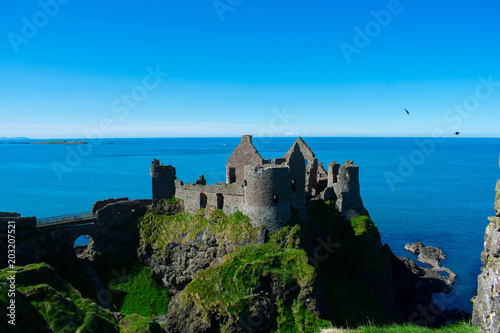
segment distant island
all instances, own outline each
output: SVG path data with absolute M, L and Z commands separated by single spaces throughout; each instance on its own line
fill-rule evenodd
M 31 138 L 25 137 L 0 137 L 0 140 L 28 140 Z
M 57 141 L 48 141 L 34 142 L 31 144 L 88 144 L 88 142 L 84 141 L 72 141 L 61 140 Z
M 84 141 L 73 141 L 59 140 L 57 141 L 47 141 L 29 142 L 9 142 L 6 144 L 88 144 L 88 142 Z

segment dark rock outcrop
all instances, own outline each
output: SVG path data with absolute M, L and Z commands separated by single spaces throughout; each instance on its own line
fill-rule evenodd
M 415 242 L 414 244 L 405 244 L 405 250 L 417 255 L 418 255 L 417 261 L 431 266 L 431 268 L 422 267 L 420 268 L 423 273 L 422 278 L 432 282 L 431 283 L 434 287 L 432 288 L 433 292 L 442 292 L 447 293 L 452 290 L 452 286 L 456 281 L 457 275 L 449 269 L 441 266 L 441 260 L 445 260 L 446 256 L 440 248 L 432 246 L 426 246 L 421 242 Z M 439 272 L 444 272 L 447 276 L 444 276 Z
M 172 243 L 168 245 L 168 251 L 164 254 L 156 253 L 149 247 L 138 251 L 140 262 L 153 268 L 155 274 L 169 290 L 173 295 L 182 290 L 187 284 L 193 280 L 195 274 L 209 267 L 220 263 L 223 256 L 234 251 L 234 247 L 229 244 L 220 247 L 214 235 L 210 234 L 203 240 L 188 242 L 181 244 Z
M 490 222 L 486 228 L 484 240 L 484 246 L 485 250 L 482 252 L 481 259 L 483 266 L 482 271 L 478 278 L 478 283 L 477 296 L 473 298 L 473 311 L 472 322 L 484 332 L 500 332 L 500 233 L 500 180 L 498 180 L 496 187 L 496 191 L 494 207 L 497 216 L 487 218 Z
M 278 325 L 282 331 L 302 331 L 295 326 L 294 319 L 298 321 L 304 320 L 304 316 L 310 316 L 309 331 L 317 331 L 317 323 L 310 319 L 316 318 L 324 326 L 324 322 L 318 319 L 319 313 L 316 301 L 318 297 L 317 289 L 314 285 L 314 269 L 308 264 L 305 252 L 294 249 L 281 250 L 275 245 L 250 245 L 240 248 L 224 259 L 222 264 L 212 267 L 201 273 L 181 292 L 170 303 L 167 315 L 167 331 L 172 333 L 205 332 L 266 332 L 275 331 Z M 291 257 L 295 258 L 294 266 L 299 269 L 290 269 L 288 262 Z M 284 323 L 285 317 L 289 321 Z M 227 274 L 234 271 L 234 274 Z

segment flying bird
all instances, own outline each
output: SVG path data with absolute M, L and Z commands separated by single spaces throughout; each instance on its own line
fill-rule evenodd
M 459 135 L 461 133 L 459 132 L 454 132 L 455 135 Z
M 404 109 L 409 116 L 409 111 L 405 108 Z

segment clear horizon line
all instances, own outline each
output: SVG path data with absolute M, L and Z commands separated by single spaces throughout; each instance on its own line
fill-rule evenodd
M 218 136 L 209 135 L 205 136 L 175 136 L 153 137 L 116 137 L 94 138 L 72 137 L 18 137 L 0 137 L 0 141 L 13 140 L 73 140 L 86 141 L 103 140 L 126 139 L 179 139 L 183 138 L 187 139 L 191 138 L 195 139 L 212 138 L 240 138 L 242 135 L 222 135 Z M 350 136 L 308 135 L 287 135 L 265 136 L 261 136 L 249 134 L 242 134 L 245 135 L 250 135 L 254 138 L 296 138 L 300 137 L 307 138 L 436 138 L 433 136 L 397 136 L 399 135 L 391 136 L 360 136 L 356 135 Z M 438 138 L 470 138 L 499 139 L 500 135 L 494 136 L 478 136 L 456 135 L 449 135 Z

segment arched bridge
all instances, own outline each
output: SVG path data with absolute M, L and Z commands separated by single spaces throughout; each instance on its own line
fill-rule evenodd
M 94 240 L 94 251 L 105 256 L 110 256 L 119 260 L 126 258 L 132 258 L 136 257 L 140 236 L 138 230 L 135 226 L 135 218 L 152 204 L 152 200 L 148 199 L 130 200 L 126 198 L 110 199 L 95 202 L 91 212 L 80 213 L 37 219 L 33 217 L 22 217 L 16 213 L 0 213 L 0 238 L 7 237 L 9 225 L 15 223 L 17 233 L 22 234 L 24 241 L 19 243 L 16 247 L 16 263 L 23 265 L 30 263 L 44 261 L 55 254 L 75 256 L 74 243 L 79 236 L 86 235 Z M 0 242 L 0 269 L 3 267 L 1 263 L 7 263 L 7 242 Z

